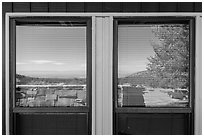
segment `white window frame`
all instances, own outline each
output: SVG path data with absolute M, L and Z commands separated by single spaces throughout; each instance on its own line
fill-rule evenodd
M 191 16 L 196 18 L 195 21 L 196 32 L 195 41 L 195 50 L 196 48 L 195 59 L 196 62 L 195 67 L 195 120 L 194 118 L 195 126 L 194 133 L 198 135 L 202 133 L 202 99 L 202 74 L 202 56 L 202 13 L 164 13 L 161 12 L 157 13 L 6 13 L 5 22 L 6 26 L 5 43 L 5 54 L 6 52 L 5 62 L 6 78 L 5 76 L 6 84 L 6 88 L 5 92 L 6 98 L 6 134 L 9 134 L 9 70 L 9 21 L 9 17 L 18 17 L 41 16 L 39 17 L 48 16 L 74 16 L 79 17 L 83 16 L 92 17 L 92 134 L 101 135 L 109 135 L 113 134 L 113 118 L 112 89 L 112 76 L 113 64 L 112 60 L 113 56 L 113 17 L 127 17 L 150 16 L 181 16 Z

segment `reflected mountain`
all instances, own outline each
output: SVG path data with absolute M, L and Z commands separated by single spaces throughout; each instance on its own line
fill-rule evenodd
M 128 76 L 120 78 L 118 80 L 119 84 L 118 82 L 119 85 L 124 85 L 122 84 L 128 83 L 132 85 L 144 85 L 149 86 L 154 82 L 156 81 L 154 77 L 146 70 L 147 71 L 142 71 L 134 73 Z
M 79 85 L 86 84 L 86 78 L 44 78 L 34 77 L 18 74 L 16 74 L 16 84 L 19 85 L 50 85 L 54 84 L 54 85 L 58 84 L 71 85 Z

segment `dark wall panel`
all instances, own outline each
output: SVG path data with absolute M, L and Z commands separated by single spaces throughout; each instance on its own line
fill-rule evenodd
M 28 2 L 13 2 L 13 12 L 30 12 L 31 6 L 32 5 Z
M 173 12 L 177 11 L 177 3 L 175 2 L 168 2 L 162 3 L 161 1 L 160 6 L 160 11 L 163 12 Z
M 49 5 L 49 12 L 66 12 L 67 8 L 66 7 L 66 3 L 64 2 L 50 2 Z
M 143 2 L 141 5 L 141 11 L 144 12 L 159 12 L 160 7 L 159 9 L 159 3 L 157 2 Z
M 85 11 L 88 12 L 102 12 L 103 8 L 102 10 L 103 7 L 102 2 L 87 2 L 89 3 L 85 3 Z
M 2 2 L 2 15 L 5 15 L 6 12 L 12 12 L 12 3 L 10 2 Z
M 16 114 L 16 119 L 17 123 L 16 128 L 16 134 L 19 135 L 86 135 L 89 133 L 88 132 L 87 114 L 85 113 L 76 114 L 72 113 L 73 114 L 57 114 L 59 115 L 53 114 Z
M 180 2 L 182 3 L 178 3 L 178 7 L 177 11 L 180 12 L 193 12 L 194 10 L 194 3 L 192 2 Z
M 49 4 L 45 2 L 30 2 L 32 3 L 26 2 L 14 2 L 13 5 L 13 12 L 47 12 L 49 9 L 49 12 L 160 12 L 201 12 L 202 10 L 202 3 L 200 2 L 149 2 L 84 2 L 86 3 L 80 2 L 67 2 L 69 3 L 61 2 L 50 2 Z
M 140 12 L 141 10 L 141 3 L 140 2 L 134 3 L 136 2 L 129 2 L 125 3 L 122 3 L 122 11 L 125 12 Z
M 4 53 L 5 49 L 5 13 L 8 12 L 12 12 L 12 3 L 6 2 L 2 2 L 2 67 L 3 65 L 2 70 L 2 135 L 5 135 L 5 125 L 6 127 L 5 122 L 5 83 L 6 85 L 5 80 L 5 66 L 4 68 L 5 64 L 5 51 Z
M 84 3 L 82 2 L 71 2 L 67 3 L 67 12 L 84 12 L 85 11 L 84 8 Z
M 188 123 L 188 118 L 189 114 L 135 114 L 131 113 L 133 114 L 117 114 L 116 120 L 117 119 L 118 120 L 116 124 L 117 125 L 118 125 L 117 129 L 116 134 L 127 135 L 182 135 L 189 134 L 190 128 L 189 130 Z
M 202 12 L 202 3 L 200 2 L 195 2 L 194 5 L 194 11 L 197 12 Z
M 48 2 L 32 2 L 31 5 L 31 12 L 48 12 L 48 8 L 49 10 L 48 6 Z
M 120 12 L 121 10 L 122 4 L 118 2 L 105 2 L 107 3 L 103 3 L 103 12 Z

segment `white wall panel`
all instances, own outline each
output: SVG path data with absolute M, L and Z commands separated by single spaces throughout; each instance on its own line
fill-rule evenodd
M 196 60 L 195 77 L 195 122 L 195 134 L 197 135 L 201 135 L 202 133 L 202 18 L 201 16 L 197 16 L 196 19 L 196 40 L 196 52 L 195 56 Z
M 112 41 L 112 31 L 109 31 L 113 29 L 111 25 L 112 23 L 112 18 L 110 17 L 96 17 L 96 60 L 95 58 L 96 62 L 95 61 L 96 67 L 96 97 L 96 102 L 95 106 L 96 112 L 96 134 L 101 135 L 111 135 L 112 133 L 112 82 L 112 46 L 113 48 Z

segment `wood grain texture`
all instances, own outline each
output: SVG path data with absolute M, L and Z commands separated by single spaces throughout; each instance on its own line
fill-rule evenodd
M 141 8 L 141 12 L 159 12 L 159 8 L 160 10 L 159 5 L 161 5 L 157 2 L 143 2 Z
M 193 12 L 194 10 L 194 6 L 193 2 L 180 2 L 179 4 L 178 2 L 178 7 L 177 11 L 180 12 Z
M 103 12 L 120 12 L 121 10 L 121 6 L 122 4 L 118 2 L 107 2 L 103 3 Z
M 87 2 L 89 3 L 85 3 L 85 12 L 102 12 L 103 8 L 103 3 L 101 2 Z
M 175 2 L 161 2 L 160 5 L 160 12 L 173 12 L 177 11 L 177 3 Z
M 202 12 L 202 2 L 195 2 L 194 5 L 194 11 L 197 12 Z
M 12 3 L 10 2 L 2 2 L 2 13 L 4 16 L 6 12 L 12 12 Z
M 85 11 L 84 6 L 84 2 L 70 2 L 68 3 L 67 4 L 67 12 L 84 12 Z
M 149 2 L 84 2 L 55 2 L 49 2 L 51 3 L 43 2 L 13 2 L 12 12 L 17 12 L 202 12 L 202 3 L 200 2 Z
M 48 2 L 31 2 L 31 12 L 48 12 L 48 8 L 49 10 L 48 6 Z
M 122 4 L 122 9 L 120 9 L 124 12 L 140 12 L 141 10 L 141 3 L 139 2 L 125 2 L 123 3 Z
M 28 2 L 13 2 L 13 12 L 30 12 L 31 6 L 32 5 Z
M 66 12 L 67 11 L 66 4 L 65 2 L 50 2 L 49 5 L 49 12 Z

